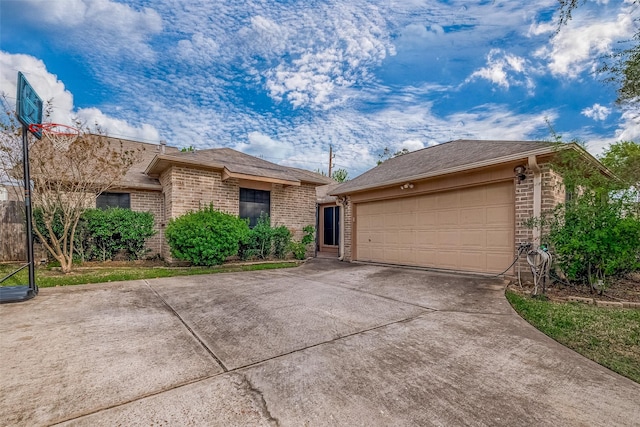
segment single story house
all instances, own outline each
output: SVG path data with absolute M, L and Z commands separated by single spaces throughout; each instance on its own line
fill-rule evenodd
M 337 210 L 339 218 L 331 225 L 339 239 L 339 258 L 348 261 L 361 261 L 468 272 L 494 274 L 503 272 L 513 263 L 518 244 L 528 242 L 537 247 L 540 243 L 540 229 L 527 227 L 527 221 L 566 200 L 562 177 L 552 169 L 549 162 L 559 148 L 554 143 L 530 141 L 456 140 L 395 157 L 353 179 L 330 190 L 327 195 L 337 198 L 333 204 L 321 205 L 319 218 L 333 218 Z M 587 159 L 602 168 L 599 162 L 574 143 L 562 147 L 581 151 Z M 319 230 L 319 237 L 324 235 L 327 219 Z M 514 266 L 506 274 L 514 273 Z
M 168 221 L 185 213 L 213 204 L 214 208 L 249 220 L 254 225 L 262 211 L 270 214 L 272 226 L 284 225 L 292 231 L 294 238 L 299 239 L 303 236 L 303 227 L 316 224 L 316 187 L 334 183 L 332 179 L 307 170 L 279 165 L 229 148 L 215 148 L 183 152 L 174 147 L 123 140 L 118 140 L 126 150 L 139 150 L 139 158 L 125 176 L 120 185 L 97 197 L 95 206 L 102 207 L 115 206 L 153 213 L 158 234 L 149 240 L 148 245 L 152 254 L 158 254 L 165 258 L 170 258 L 170 252 L 164 236 L 164 229 Z

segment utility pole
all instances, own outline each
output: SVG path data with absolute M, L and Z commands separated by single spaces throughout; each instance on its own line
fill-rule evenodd
M 332 174 L 333 158 L 332 145 L 330 145 L 329 160 L 328 173 L 328 177 L 331 178 Z

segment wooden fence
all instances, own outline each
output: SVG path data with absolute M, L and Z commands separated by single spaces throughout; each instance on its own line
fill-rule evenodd
M 0 201 L 0 262 L 13 261 L 26 261 L 26 236 L 24 214 L 23 215 L 24 206 L 22 202 L 16 201 Z

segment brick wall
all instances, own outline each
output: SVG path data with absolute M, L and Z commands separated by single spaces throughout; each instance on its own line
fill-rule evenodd
M 165 217 L 167 221 L 190 211 L 194 211 L 207 206 L 212 203 L 215 208 L 227 213 L 235 215 L 239 215 L 239 201 L 240 185 L 238 179 L 233 178 L 223 181 L 220 172 L 200 170 L 174 166 L 165 171 L 159 179 L 163 187 Z M 303 226 L 316 224 L 316 194 L 314 185 L 288 186 L 273 184 L 271 188 L 271 221 L 273 226 L 284 225 L 292 231 L 293 238 L 297 240 L 301 239 L 303 235 Z M 170 252 L 166 239 L 162 238 L 162 253 L 165 259 L 170 259 Z
M 558 173 L 551 168 L 549 164 L 542 165 L 542 211 L 543 213 L 552 211 L 558 204 L 565 202 L 566 193 L 562 178 L 559 173 Z
M 348 261 L 352 261 L 352 242 L 353 234 L 352 236 L 353 222 L 353 205 L 349 197 L 347 200 L 343 208 L 344 210 L 344 250 L 343 252 L 344 260 Z
M 136 190 L 130 192 L 131 210 L 138 212 L 149 212 L 153 214 L 154 218 L 154 228 L 157 233 L 147 241 L 146 247 L 150 250 L 147 256 L 153 256 L 157 254 L 163 255 L 164 229 L 164 220 L 163 197 L 161 191 L 146 191 Z
M 274 184 L 271 193 L 271 222 L 273 226 L 285 225 L 292 233 L 293 239 L 299 240 L 304 236 L 303 227 L 309 225 L 316 226 L 316 197 L 315 186 L 310 185 L 292 186 L 284 186 L 280 184 Z
M 516 226 L 515 233 L 515 244 L 524 243 L 528 242 L 533 244 L 533 229 L 527 226 L 527 221 L 533 219 L 533 172 L 527 169 L 526 174 L 526 179 L 521 183 L 516 183 L 515 208 L 516 215 L 515 222 Z M 560 203 L 564 203 L 565 199 L 565 190 L 561 176 L 551 168 L 549 163 L 540 165 L 541 173 L 541 213 L 542 217 L 549 213 Z M 524 254 L 520 259 L 518 264 L 522 273 L 530 274 L 530 269 Z M 542 243 L 544 243 L 544 235 L 546 230 L 542 229 L 541 233 Z
M 530 170 L 526 170 L 526 178 L 521 182 L 515 181 L 515 243 L 516 245 L 527 242 L 532 242 L 533 238 L 533 230 L 527 226 L 525 223 L 533 217 L 533 200 L 534 184 L 533 179 L 534 173 Z

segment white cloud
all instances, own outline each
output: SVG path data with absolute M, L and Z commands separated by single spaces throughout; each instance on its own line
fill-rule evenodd
M 601 121 L 605 120 L 609 116 L 611 112 L 611 108 L 606 107 L 597 103 L 590 107 L 586 108 L 581 111 L 583 115 L 597 121 Z
M 619 129 L 616 132 L 616 141 L 640 141 L 640 118 L 637 113 L 637 111 L 630 111 L 626 110 L 628 111 L 623 112 Z
M 457 138 L 489 139 L 504 140 L 525 140 L 533 138 L 543 138 L 548 131 L 547 121 L 552 122 L 558 117 L 557 112 L 550 110 L 529 114 L 516 114 L 501 106 L 495 105 L 485 105 L 468 112 L 457 113 L 447 116 L 448 121 L 459 125 L 455 133 Z
M 15 98 L 17 91 L 17 72 L 21 71 L 25 76 L 38 95 L 45 103 L 50 102 L 53 107 L 50 121 L 69 125 L 72 124 L 73 97 L 70 92 L 66 90 L 65 85 L 57 79 L 57 76 L 48 72 L 44 63 L 40 60 L 28 55 L 18 54 L 10 54 L 0 50 L 0 90 L 9 97 L 15 105 Z
M 487 66 L 474 71 L 466 80 L 467 83 L 477 78 L 483 78 L 507 90 L 511 85 L 526 86 L 529 90 L 533 90 L 534 86 L 533 80 L 528 76 L 528 72 L 526 68 L 527 63 L 526 59 L 512 54 L 507 53 L 499 49 L 491 49 L 486 58 L 487 62 Z M 522 80 L 517 79 L 513 74 L 519 74 L 523 76 Z
M 389 40 L 390 36 L 385 26 L 384 19 L 375 8 L 362 9 L 360 5 L 337 4 L 330 6 L 322 6 L 312 14 L 305 10 L 300 14 L 303 21 L 289 21 L 290 28 L 286 30 L 261 17 L 259 21 L 252 19 L 252 26 L 268 33 L 265 41 L 269 47 L 275 45 L 272 35 L 283 37 L 289 35 L 288 54 L 273 59 L 278 64 L 263 71 L 264 84 L 271 98 L 279 102 L 287 101 L 294 107 L 308 107 L 327 110 L 343 104 L 348 96 L 348 89 L 358 83 L 369 82 L 372 78 L 371 68 L 377 66 L 389 55 L 395 54 L 395 49 Z
M 177 46 L 178 53 L 177 54 L 180 59 L 191 64 L 200 64 L 205 65 L 214 62 L 219 54 L 219 46 L 216 41 L 200 33 L 194 33 L 189 40 L 185 39 L 178 41 Z
M 33 88 L 44 102 L 51 101 L 51 116 L 46 120 L 57 123 L 72 125 L 76 118 L 90 126 L 97 124 L 107 131 L 108 135 L 155 142 L 159 141 L 159 132 L 153 126 L 144 123 L 139 126 L 133 126 L 122 120 L 108 116 L 96 108 L 81 109 L 76 111 L 74 107 L 73 96 L 65 87 L 63 83 L 55 75 L 48 72 L 44 63 L 40 60 L 28 55 L 12 54 L 0 51 L 0 89 L 15 106 L 15 95 L 17 91 L 17 72 L 22 71 Z
M 146 42 L 151 35 L 159 33 L 162 29 L 162 20 L 159 14 L 150 8 L 136 10 L 128 5 L 110 0 L 57 0 L 53 1 L 33 0 L 22 0 L 22 15 L 20 19 L 47 29 L 52 32 L 63 32 L 65 37 L 57 39 L 80 50 L 91 52 L 100 57 L 125 55 L 129 58 L 147 60 L 155 58 L 153 51 Z
M 551 45 L 537 50 L 533 55 L 548 61 L 548 68 L 552 74 L 575 78 L 585 70 L 593 69 L 601 57 L 611 52 L 613 45 L 616 41 L 628 40 L 634 35 L 634 20 L 631 14 L 625 12 L 612 19 L 606 21 L 600 20 L 593 22 L 576 17 L 558 32 L 551 40 Z
M 292 142 L 290 141 L 285 142 L 276 140 L 258 131 L 252 131 L 247 134 L 248 142 L 243 142 L 236 144 L 233 148 L 239 151 L 259 157 L 267 157 L 280 160 L 285 159 L 296 151 Z

